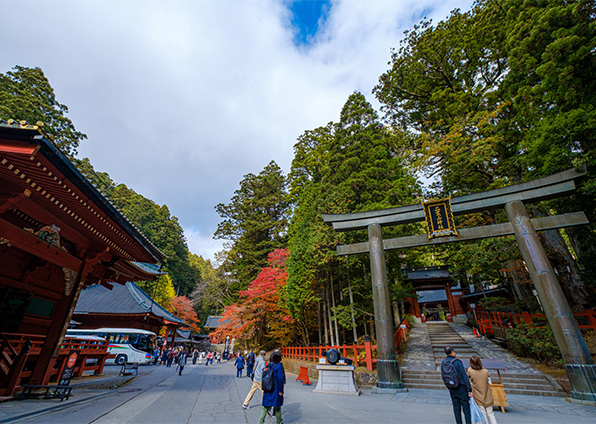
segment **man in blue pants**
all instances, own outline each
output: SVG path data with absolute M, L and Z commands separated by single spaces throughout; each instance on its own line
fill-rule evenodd
M 456 359 L 456 354 L 454 350 L 451 346 L 446 346 L 444 349 L 447 356 L 442 362 L 441 367 L 441 372 L 444 383 L 449 390 L 452 401 L 455 418 L 457 424 L 463 424 L 461 414 L 463 408 L 466 424 L 471 424 L 471 417 L 469 399 L 472 395 L 472 389 L 468 377 L 461 360 Z

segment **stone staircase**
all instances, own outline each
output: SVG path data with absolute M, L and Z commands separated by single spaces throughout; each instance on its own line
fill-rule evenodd
M 481 356 L 446 322 L 434 322 L 430 323 L 427 323 L 428 332 L 436 367 L 440 367 L 441 361 L 445 358 L 445 354 L 444 350 L 445 346 L 449 345 L 455 350 L 457 357 L 469 359 L 471 355 Z
M 560 391 L 552 385 L 550 381 L 546 376 L 542 375 L 512 374 L 502 375 L 502 380 L 507 394 L 544 396 L 569 397 L 564 391 Z M 440 390 L 447 390 L 441 378 L 440 371 L 428 371 L 402 370 L 402 380 L 406 388 L 417 389 Z M 498 382 L 499 378 L 495 371 L 490 371 L 492 382 Z
M 466 335 L 467 329 L 463 326 L 458 327 L 454 324 L 450 324 L 446 322 L 431 322 L 415 328 L 416 336 L 410 340 L 404 359 L 406 364 L 402 369 L 402 380 L 406 388 L 436 390 L 447 390 L 441 378 L 440 369 L 441 361 L 445 358 L 444 347 L 448 345 L 454 349 L 458 358 L 463 359 L 475 355 L 483 358 L 479 351 L 487 358 L 497 358 L 504 359 L 509 372 L 501 371 L 501 377 L 507 394 L 564 397 L 568 396 L 556 383 L 552 383 L 549 377 L 523 364 L 494 344 L 484 339 L 476 339 L 472 336 Z M 497 371 L 490 371 L 492 382 L 499 382 Z M 428 345 L 430 340 L 430 350 Z

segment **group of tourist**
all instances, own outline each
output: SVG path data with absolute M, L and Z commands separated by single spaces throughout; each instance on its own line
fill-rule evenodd
M 446 346 L 444 350 L 447 356 L 442 362 L 441 367 L 441 372 L 444 383 L 449 390 L 452 401 L 455 418 L 457 424 L 462 424 L 462 411 L 467 424 L 472 424 L 471 399 L 473 399 L 472 407 L 477 407 L 482 415 L 487 424 L 497 424 L 493 409 L 494 400 L 490 383 L 490 379 L 489 372 L 483 367 L 481 359 L 477 355 L 472 355 L 469 360 L 470 367 L 466 370 L 461 360 L 457 359 L 455 351 L 451 346 Z
M 184 346 L 174 347 L 167 346 L 160 349 L 157 346 L 154 350 L 153 358 L 153 365 L 159 364 L 170 368 L 173 364 L 177 364 L 177 370 L 181 376 L 182 375 L 182 371 L 187 363 L 188 359 L 192 357 L 192 363 L 201 365 L 204 359 L 206 367 L 214 362 L 219 363 L 221 362 L 221 353 L 214 351 L 199 351 L 197 348 L 192 351 Z
M 271 354 L 269 364 L 266 364 L 265 358 L 266 352 L 261 350 L 257 356 L 251 349 L 247 354 L 245 351 L 246 360 L 240 351 L 237 353 L 235 364 L 237 371 L 237 377 L 241 377 L 242 372 L 245 363 L 247 368 L 247 376 L 252 378 L 253 383 L 242 405 L 243 409 L 250 409 L 249 404 L 257 390 L 260 390 L 262 394 L 262 409 L 259 420 L 259 424 L 263 424 L 267 414 L 271 415 L 275 415 L 277 424 L 282 424 L 282 420 L 281 407 L 283 404 L 284 387 L 286 383 L 286 377 L 280 352 L 276 351 Z M 273 380 L 271 390 L 265 391 L 262 386 L 263 377 L 267 371 L 271 374 L 269 378 Z

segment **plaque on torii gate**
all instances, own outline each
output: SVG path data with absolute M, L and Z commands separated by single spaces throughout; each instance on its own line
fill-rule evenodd
M 573 388 L 572 397 L 579 400 L 596 401 L 596 367 L 579 328 L 538 237 L 537 232 L 581 225 L 590 223 L 584 213 L 580 212 L 530 219 L 523 203 L 534 203 L 571 194 L 576 188 L 575 181 L 585 175 L 585 169 L 572 169 L 548 177 L 484 192 L 457 197 L 450 199 L 452 215 L 460 215 L 504 208 L 509 222 L 478 227 L 457 229 L 456 235 L 430 238 L 425 234 L 383 240 L 381 227 L 400 225 L 426 220 L 423 204 L 419 204 L 389 209 L 339 215 L 325 214 L 323 218 L 325 222 L 332 225 L 335 231 L 342 232 L 367 229 L 369 237 L 368 242 L 337 246 L 337 255 L 370 254 L 372 286 L 378 349 L 378 381 L 374 392 L 383 393 L 403 389 L 393 339 L 393 327 L 384 251 L 478 239 L 514 235 L 564 360 L 566 371 Z

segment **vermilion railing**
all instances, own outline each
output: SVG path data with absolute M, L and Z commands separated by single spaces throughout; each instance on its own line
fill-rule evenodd
M 377 350 L 377 345 L 372 345 L 369 341 L 365 341 L 364 345 L 346 345 L 310 346 L 302 346 L 284 347 L 279 350 L 284 357 L 301 360 L 317 362 L 322 357 L 324 352 L 332 348 L 338 349 L 343 357 L 353 360 L 353 365 L 357 366 L 365 364 L 367 369 L 372 371 L 377 361 L 373 352 Z M 396 349 L 399 349 L 402 342 L 406 339 L 407 331 L 410 326 L 408 321 L 404 318 L 398 327 L 394 334 L 394 338 Z
M 476 308 L 475 313 L 477 321 L 479 325 L 479 329 L 482 334 L 493 334 L 493 327 L 504 328 L 509 328 L 521 324 L 527 324 L 531 326 L 541 327 L 547 324 L 547 319 L 545 314 L 531 314 L 527 312 L 517 313 L 509 312 L 491 311 L 480 308 Z M 596 332 L 596 314 L 593 310 L 589 310 L 582 313 L 575 313 L 573 314 L 576 319 L 581 330 L 591 330 Z

